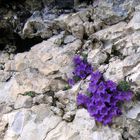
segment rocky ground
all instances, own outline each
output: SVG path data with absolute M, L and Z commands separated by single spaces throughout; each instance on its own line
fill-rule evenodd
M 70 0 L 66 1 L 51 0 L 47 1 L 43 0 L 9 1 L 0 0 L 1 7 L 0 8 L 0 84 L 0 140 L 140 140 L 140 53 L 140 0 L 114 0 L 74 1 Z M 86 88 L 89 78 L 80 81 L 70 89 L 67 89 L 67 80 L 70 76 L 73 68 L 72 59 L 76 54 L 87 55 L 87 61 L 104 73 L 104 79 L 110 79 L 118 83 L 120 81 L 125 79 L 130 82 L 135 95 L 134 101 L 126 104 L 123 115 L 115 119 L 111 126 L 101 126 L 97 124 L 93 118 L 91 118 L 86 110 L 82 108 L 78 108 L 76 104 L 76 99 L 78 92 L 86 90 Z

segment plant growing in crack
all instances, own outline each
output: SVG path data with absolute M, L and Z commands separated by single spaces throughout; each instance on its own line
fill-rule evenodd
M 129 91 L 131 87 L 129 83 L 130 82 L 124 81 L 120 81 L 118 84 L 118 88 L 123 91 Z
M 77 105 L 85 107 L 88 111 L 90 115 L 90 116 L 94 117 L 96 121 L 101 123 L 104 125 L 111 124 L 113 119 L 114 118 L 121 115 L 122 113 L 121 106 L 125 101 L 129 101 L 132 99 L 133 95 L 132 91 L 130 90 L 130 86 L 128 82 L 124 81 L 121 81 L 118 85 L 114 82 L 110 80 L 105 80 L 102 73 L 97 70 L 95 72 L 93 68 L 86 60 L 79 56 L 77 56 L 73 58 L 74 66 L 73 77 L 68 80 L 70 86 L 72 86 L 78 81 L 82 79 L 85 79 L 89 74 L 90 76 L 90 82 L 87 90 L 88 94 L 78 93 L 77 100 Z M 75 81 L 75 77 L 77 77 L 80 79 L 76 80 Z
M 34 98 L 36 93 L 33 91 L 28 91 L 24 93 L 23 96 L 29 96 L 33 98 L 33 96 Z
M 70 89 L 71 87 L 68 83 L 63 89 L 63 91 Z

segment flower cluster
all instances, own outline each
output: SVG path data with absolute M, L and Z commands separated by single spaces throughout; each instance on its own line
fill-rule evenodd
M 87 62 L 83 60 L 79 57 L 75 57 L 77 58 L 74 58 L 75 69 L 73 74 L 75 75 L 73 76 L 77 76 L 82 79 L 86 77 L 86 76 L 90 74 L 91 76 L 89 85 L 87 90 L 89 94 L 89 96 L 79 93 L 77 97 L 77 104 L 80 105 L 84 106 L 88 111 L 92 117 L 94 117 L 96 121 L 103 123 L 105 125 L 109 124 L 111 123 L 113 118 L 118 116 L 122 114 L 120 107 L 120 103 L 121 104 L 125 101 L 129 101 L 132 99 L 132 95 L 133 95 L 131 91 L 124 91 L 119 88 L 118 87 L 116 83 L 110 80 L 106 81 L 104 79 L 102 73 L 101 73 L 98 71 L 93 71 L 93 68 Z
M 75 56 L 73 60 L 74 66 L 73 77 L 68 80 L 69 85 L 71 86 L 75 84 L 75 82 L 76 82 L 81 79 L 85 79 L 88 75 L 92 73 L 93 69 L 91 65 L 87 63 L 88 62 L 84 59 L 81 59 L 80 56 Z

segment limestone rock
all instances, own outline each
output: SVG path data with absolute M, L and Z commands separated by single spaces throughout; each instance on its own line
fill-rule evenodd
M 15 56 L 14 60 L 7 62 L 5 71 L 15 71 L 17 72 L 14 77 L 11 78 L 9 82 L 6 83 L 7 89 L 1 88 L 0 90 L 2 90 L 0 93 L 3 96 L 8 96 L 9 99 L 11 98 L 11 102 L 15 101 L 16 97 L 19 93 L 23 93 L 27 91 L 34 91 L 37 93 L 42 93 L 49 90 L 58 91 L 58 89 L 62 89 L 66 86 L 64 80 L 66 79 L 66 75 L 69 75 L 70 71 L 68 70 L 72 69 L 71 65 L 72 61 L 71 60 L 74 55 L 75 51 L 79 49 L 80 48 L 82 43 L 80 40 L 76 40 L 71 43 L 67 44 L 62 47 L 58 47 L 60 46 L 60 41 L 63 37 L 63 35 L 59 34 L 61 35 L 55 36 L 39 44 L 34 46 L 29 52 L 22 53 Z M 8 92 L 6 95 L 1 93 L 5 93 L 3 92 Z M 1 100 L 2 98 L 4 102 L 4 100 L 2 97 Z M 9 97 L 10 94 L 11 97 Z M 47 78 L 45 77 L 48 76 Z M 63 80 L 60 79 L 65 79 Z M 10 89 L 9 91 L 7 90 Z
M 135 53 L 135 57 L 132 56 L 134 55 L 131 55 L 125 58 L 123 62 L 125 68 L 128 69 L 126 68 L 131 68 L 138 64 L 140 62 L 139 57 L 140 59 L 140 53 Z
M 66 36 L 64 39 L 64 43 L 67 44 L 73 42 L 76 38 L 74 36 L 70 35 Z
M 5 120 L 1 118 L 0 121 L 0 139 L 4 139 L 3 138 L 5 134 L 6 129 L 7 131 L 7 124 L 8 124 Z
M 55 114 L 51 111 L 51 107 L 49 105 L 45 104 L 40 104 L 38 105 L 34 105 L 31 109 L 31 110 L 33 113 L 33 115 L 34 113 L 36 117 L 35 121 L 36 119 L 36 122 L 41 122 L 47 117 L 52 116 Z
M 115 49 L 120 51 L 120 53 L 121 53 L 125 56 L 131 55 L 137 52 L 139 52 L 139 46 L 138 48 L 139 44 L 139 40 L 140 36 L 139 31 L 137 31 L 133 33 L 132 34 L 130 30 L 130 33 L 129 33 L 125 36 L 114 43 Z
M 120 140 L 124 139 L 135 140 L 139 140 L 140 136 L 139 132 L 140 128 L 140 115 L 139 102 L 133 103 L 126 103 L 123 109 L 123 115 L 113 119 L 112 125 L 108 126 L 101 126 L 96 123 L 93 116 L 92 118 L 86 109 L 77 106 L 76 99 L 79 92 L 86 94 L 90 80 L 90 76 L 77 82 L 73 87 L 69 88 L 67 82 L 68 78 L 72 77 L 72 71 L 74 66 L 71 59 L 77 54 L 85 55 L 88 62 L 92 64 L 95 71 L 97 67 L 103 74 L 106 80 L 112 80 L 117 83 L 125 79 L 131 83 L 135 96 L 134 101 L 139 100 L 140 78 L 140 35 L 139 26 L 140 4 L 139 0 L 101 0 L 87 1 L 91 3 L 88 7 L 85 0 L 61 0 L 42 0 L 37 3 L 38 0 L 27 0 L 17 7 L 14 1 L 8 1 L 3 9 L 0 7 L 1 20 L 0 27 L 0 55 L 0 129 L 0 139 L 7 140 Z M 31 91 L 35 92 L 35 96 L 32 98 L 23 94 Z M 31 46 L 34 41 L 43 40 L 41 43 Z M 85 2 L 80 5 L 75 5 L 75 9 L 71 9 L 75 3 L 80 3 Z M 19 50 L 14 47 L 21 46 L 26 48 Z M 24 41 L 29 40 L 29 44 L 25 47 Z M 41 9 L 41 4 L 46 5 Z M 10 9 L 5 10 L 6 6 Z M 62 9 L 70 7 L 70 9 Z M 29 9 L 29 12 L 24 15 Z
M 131 71 L 129 71 L 127 78 L 129 80 L 133 82 L 134 82 L 137 87 L 140 87 L 140 79 L 139 81 L 140 73 L 139 71 L 140 65 L 139 63 L 138 65 L 134 67 Z
M 45 101 L 45 96 L 41 94 L 42 95 L 39 95 L 33 98 L 33 104 L 43 104 Z
M 16 100 L 14 107 L 15 109 L 24 108 L 30 108 L 32 105 L 32 98 L 29 96 L 23 96 L 19 95 Z
M 74 121 L 73 120 L 73 119 L 75 115 L 75 111 L 68 111 L 70 112 L 66 112 L 63 117 L 64 120 L 68 122 Z
M 112 52 L 113 47 L 113 43 L 112 42 L 107 40 L 108 41 L 104 41 L 103 47 L 103 51 L 109 54 L 113 53 Z
M 85 33 L 89 36 L 94 33 L 95 29 L 94 28 L 94 24 L 91 22 L 85 22 L 84 25 L 85 29 Z
M 63 112 L 60 108 L 54 107 L 52 105 L 51 109 L 54 113 L 55 114 L 61 117 L 63 114 Z
M 6 72 L 2 70 L 0 70 L 0 82 L 5 82 L 12 77 L 12 72 Z
M 72 27 L 71 31 L 73 35 L 74 36 L 79 39 L 83 39 L 84 33 L 84 28 L 82 24 L 80 25 L 81 24 L 77 25 L 76 25 Z
M 93 132 L 93 138 L 92 136 L 93 140 L 103 140 L 101 139 L 108 140 L 122 140 L 122 138 L 121 133 L 116 131 L 117 130 L 112 130 L 108 127 L 105 127 L 100 131 Z
M 133 120 L 128 120 L 127 122 L 127 126 L 126 126 L 128 130 L 129 135 L 134 139 L 139 139 L 140 138 L 139 133 L 139 126 L 140 122 Z
M 117 59 L 114 61 L 109 63 L 109 66 L 104 74 L 105 79 L 109 79 L 114 81 L 117 82 L 121 81 L 124 77 L 123 66 L 123 62 L 121 60 Z
M 139 1 L 134 1 L 136 0 L 129 1 L 125 0 L 121 1 L 109 0 L 111 1 L 104 0 L 106 1 L 94 1 L 97 2 L 98 6 L 95 10 L 96 16 L 97 14 L 100 19 L 101 19 L 107 24 L 111 25 L 112 24 L 118 23 L 118 22 L 123 20 L 129 17 L 132 13 L 134 9 L 139 3 Z
M 91 119 L 88 113 L 85 109 L 81 109 L 77 111 L 74 121 L 72 123 L 66 124 L 66 122 L 64 122 L 64 121 L 59 124 L 55 129 L 48 134 L 45 140 L 51 140 L 55 139 L 60 140 L 78 140 L 76 139 L 84 140 L 84 139 L 88 140 L 92 140 L 93 134 L 92 136 L 93 131 L 96 127 L 95 121 Z M 65 133 L 66 132 L 68 133 Z
M 96 126 L 96 124 L 94 118 L 90 117 L 89 112 L 88 114 L 87 110 L 83 109 L 78 109 L 80 110 L 77 110 L 74 121 L 72 123 L 73 127 L 77 130 L 79 131 L 81 136 L 83 135 L 83 137 L 85 137 L 83 131 L 84 133 L 84 131 L 88 133 L 93 133 L 91 132 L 97 129 Z
M 128 26 L 128 28 L 132 28 L 134 30 L 139 30 L 140 28 L 140 19 L 139 21 L 140 12 L 135 12 L 133 17 L 129 23 Z
M 46 23 L 45 23 L 41 17 L 42 16 L 33 15 L 33 16 L 29 18 L 25 24 L 22 32 L 21 35 L 23 38 L 31 38 L 35 37 L 48 38 L 52 36 L 53 34 L 53 30 L 55 30 L 53 27 L 52 29 L 53 23 L 50 22 Z
M 136 119 L 140 113 L 140 104 L 139 101 L 136 105 L 135 103 L 135 106 L 130 109 L 126 115 L 127 115 L 127 118 Z M 140 121 L 140 118 L 137 119 Z
M 57 25 L 61 27 L 62 28 L 66 29 L 71 32 L 72 32 L 73 36 L 77 37 L 75 38 L 81 39 L 83 38 L 84 32 L 83 22 L 80 17 L 79 14 L 73 14 L 69 15 L 62 15 L 55 20 Z
M 33 138 L 37 140 L 43 140 L 46 136 L 46 134 L 57 126 L 57 125 L 61 120 L 61 118 L 57 116 L 54 115 L 49 108 L 45 105 L 39 105 L 35 110 L 35 106 L 33 110 L 33 107 L 31 112 L 31 110 L 26 110 L 24 109 L 20 110 L 7 114 L 4 115 L 3 118 L 9 124 L 8 126 L 8 130 L 5 135 L 4 140 L 10 139 L 13 140 L 20 140 L 31 139 Z M 40 109 L 42 110 L 40 113 Z
M 24 128 L 21 135 L 18 140 L 25 140 L 30 139 L 41 140 L 45 139 L 46 135 L 51 131 L 60 123 L 61 119 L 59 117 L 55 116 L 50 116 L 52 117 L 46 117 L 43 121 L 42 123 L 38 124 L 32 121 L 29 121 L 27 125 Z
M 89 53 L 87 59 L 87 61 L 93 65 L 94 66 L 98 66 L 106 61 L 107 57 L 107 54 L 105 52 L 101 52 L 101 50 L 99 49 L 95 49 L 90 52 Z
M 70 139 L 75 140 L 80 139 L 79 135 L 78 137 L 78 132 L 73 131 L 75 130 L 70 129 L 66 122 L 62 121 L 64 122 L 62 122 L 53 130 L 48 134 L 45 140 L 56 140 L 54 139 L 61 140 L 72 140 Z
M 69 14 L 71 15 L 66 14 L 64 15 L 59 16 L 57 19 L 54 20 L 58 23 L 55 23 L 62 28 L 67 28 L 67 26 L 71 28 L 72 26 L 78 24 L 82 24 L 83 23 L 78 14 Z
M 13 108 L 9 106 L 4 103 L 1 103 L 0 106 L 0 114 L 2 117 L 2 115 L 10 112 L 14 109 Z
M 128 24 L 124 22 L 120 22 L 117 24 L 113 24 L 115 25 L 106 28 L 95 33 L 94 36 L 97 36 L 99 39 L 104 40 L 113 40 L 119 38 L 122 34 L 122 33 L 125 29 L 127 25 Z
M 31 118 L 31 112 L 29 112 L 25 110 L 21 111 L 17 111 L 7 114 L 4 115 L 3 118 L 7 123 L 8 121 L 8 126 L 9 128 L 5 135 L 4 140 L 10 139 L 14 140 L 18 138 L 18 137 L 21 133 L 23 129 L 23 128 L 26 124 L 27 123 L 29 118 Z

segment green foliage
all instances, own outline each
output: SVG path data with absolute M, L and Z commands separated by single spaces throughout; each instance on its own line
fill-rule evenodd
M 75 82 L 78 82 L 80 79 L 80 77 L 76 76 L 73 77 L 73 78 Z
M 63 89 L 63 91 L 67 90 L 71 88 L 69 85 L 66 85 Z
M 130 88 L 130 84 L 126 81 L 120 81 L 118 85 L 118 88 L 123 91 L 129 91 L 131 87 Z
M 81 54 L 84 60 L 87 60 L 88 54 L 87 53 L 83 53 Z
M 35 92 L 33 91 L 28 91 L 24 93 L 23 96 L 29 96 L 33 98 L 34 96 L 35 98 Z

